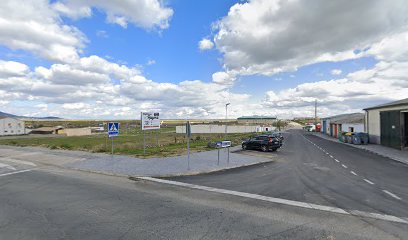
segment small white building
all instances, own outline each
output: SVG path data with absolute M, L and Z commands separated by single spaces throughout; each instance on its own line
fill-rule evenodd
M 353 113 L 349 114 L 343 114 L 330 117 L 324 118 L 321 119 L 321 132 L 330 136 L 337 138 L 340 133 L 345 132 L 365 132 L 364 129 L 364 114 L 362 113 Z
M 24 121 L 17 119 L 9 117 L 0 117 L 0 136 L 15 135 L 21 135 L 25 134 L 25 125 Z

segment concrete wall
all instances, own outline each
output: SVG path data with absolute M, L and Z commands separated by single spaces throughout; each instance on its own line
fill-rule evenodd
M 242 133 L 257 132 L 270 131 L 274 131 L 276 127 L 268 126 L 263 127 L 257 126 L 238 126 L 234 125 L 230 126 L 228 124 L 227 131 L 229 133 Z M 194 133 L 225 133 L 225 125 L 191 125 L 191 132 Z M 186 133 L 186 127 L 184 126 L 176 126 L 176 133 Z
M 20 135 L 25 134 L 25 125 L 24 121 L 12 118 L 3 118 L 1 119 L 0 120 L 0 136 L 13 135 Z
M 404 106 L 388 107 L 378 109 L 374 109 L 366 111 L 365 121 L 366 123 L 366 131 L 369 135 L 369 139 L 370 143 L 374 143 L 379 144 L 381 143 L 380 139 L 381 139 L 380 135 L 381 135 L 380 113 L 381 111 L 402 110 L 408 110 L 408 105 L 402 105 Z
M 82 136 L 91 135 L 91 129 L 89 128 L 66 128 L 60 133 L 64 133 L 68 136 Z
M 349 128 L 352 127 L 354 128 L 354 132 L 365 132 L 364 128 L 364 124 L 362 123 L 345 123 L 343 124 L 342 125 L 342 131 L 345 132 L 349 132 Z

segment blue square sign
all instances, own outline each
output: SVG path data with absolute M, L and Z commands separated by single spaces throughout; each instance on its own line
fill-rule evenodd
M 108 125 L 108 136 L 111 137 L 118 136 L 119 134 L 119 123 L 117 122 L 109 122 Z

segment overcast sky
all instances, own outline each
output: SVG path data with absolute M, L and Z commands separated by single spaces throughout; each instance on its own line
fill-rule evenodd
M 225 116 L 225 104 L 230 102 L 229 116 L 270 115 L 286 118 L 314 115 L 314 100 L 319 105 L 318 115 L 323 116 L 360 111 L 366 107 L 408 97 L 408 0 L 357 0 L 353 1 L 301 0 L 254 0 L 250 1 L 188 0 L 55 0 L 1 0 L 0 5 L 0 111 L 27 116 L 56 116 L 68 118 L 138 119 L 141 111 L 160 111 L 163 118 L 219 118 Z

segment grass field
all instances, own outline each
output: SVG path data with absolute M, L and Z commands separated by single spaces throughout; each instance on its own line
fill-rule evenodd
M 187 152 L 186 145 L 187 139 L 185 134 L 175 134 L 175 127 L 165 127 L 156 132 L 154 131 L 146 131 L 146 155 L 144 155 L 143 144 L 143 132 L 139 129 L 127 129 L 114 139 L 114 150 L 115 154 L 119 154 L 130 155 L 140 157 L 162 157 L 180 155 Z M 20 146 L 35 146 L 46 147 L 52 149 L 57 149 L 78 150 L 94 152 L 102 152 L 111 153 L 111 139 L 107 138 L 106 134 L 95 134 L 90 136 L 66 137 L 38 137 L 28 138 L 0 139 L 0 144 Z M 190 141 L 191 152 L 195 152 L 211 150 L 208 146 L 209 142 L 224 140 L 224 134 L 193 134 Z M 244 134 L 228 134 L 228 140 L 231 140 L 235 145 L 240 144 L 242 140 L 252 136 L 251 132 Z

